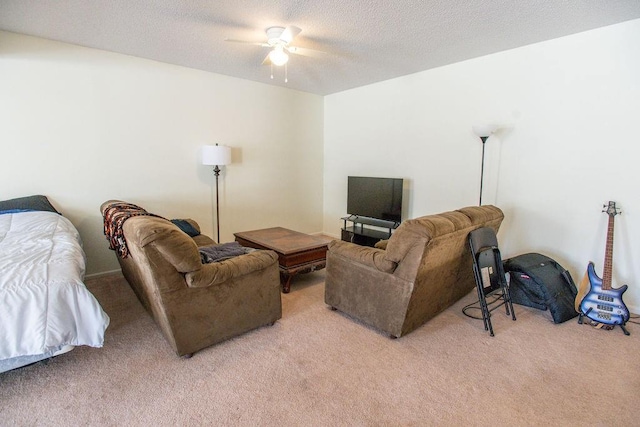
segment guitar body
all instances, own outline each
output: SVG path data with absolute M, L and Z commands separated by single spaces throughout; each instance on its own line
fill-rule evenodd
M 590 291 L 585 295 L 580 304 L 580 311 L 592 321 L 609 325 L 623 325 L 629 320 L 630 314 L 622 299 L 622 294 L 628 289 L 627 285 L 617 288 L 603 289 L 603 280 L 597 276 L 593 262 L 589 262 L 587 271 L 590 287 Z

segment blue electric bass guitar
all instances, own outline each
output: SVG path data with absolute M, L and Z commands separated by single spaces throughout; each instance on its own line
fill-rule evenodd
M 581 319 L 583 315 L 595 322 L 607 325 L 619 325 L 625 334 L 630 335 L 624 325 L 629 320 L 630 314 L 622 299 L 622 294 L 628 289 L 627 285 L 614 289 L 611 284 L 612 278 L 613 241 L 614 233 L 614 218 L 618 213 L 615 202 L 610 201 L 603 211 L 609 215 L 608 223 L 607 240 L 606 245 L 603 278 L 597 276 L 593 261 L 588 264 L 587 272 L 590 288 L 580 304 Z

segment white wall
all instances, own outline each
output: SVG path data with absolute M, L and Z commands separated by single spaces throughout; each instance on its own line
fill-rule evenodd
M 45 194 L 78 228 L 85 244 L 89 274 L 118 269 L 117 262 L 103 235 L 99 207 L 102 202 L 114 198 L 130 201 L 167 218 L 192 217 L 198 221 L 206 234 L 213 235 L 213 169 L 199 164 L 200 146 L 217 143 L 232 146 L 233 164 L 224 168 L 221 177 L 221 241 L 233 241 L 233 232 L 272 226 L 283 226 L 310 233 L 322 231 L 323 99 L 319 96 L 132 57 L 4 32 L 0 33 L 0 200 L 34 194 Z
M 576 282 L 581 279 L 589 260 L 596 262 L 596 270 L 602 275 L 607 218 L 601 211 L 602 204 L 610 200 L 617 202 L 624 214 L 615 217 L 615 236 L 613 270 L 614 288 L 628 282 L 630 288 L 623 297 L 630 309 L 640 313 L 640 202 L 638 195 L 640 145 L 636 126 L 640 111 L 640 19 L 480 58 L 340 93 L 325 97 L 324 230 L 333 235 L 339 235 L 340 217 L 346 214 L 346 179 L 348 175 L 405 177 L 409 200 L 405 217 L 410 218 L 478 203 L 481 143 L 471 130 L 473 123 L 499 122 L 507 127 L 487 142 L 484 203 L 496 204 L 505 211 L 505 219 L 499 237 L 504 258 L 527 252 L 539 252 L 549 255 L 570 270 Z
M 607 219 L 599 207 L 608 200 L 616 200 L 624 213 L 616 218 L 614 285 L 630 284 L 624 300 L 635 312 L 640 312 L 640 266 L 633 262 L 640 256 L 640 201 L 636 198 L 638 135 L 632 127 L 640 109 L 640 20 L 625 23 L 456 64 L 325 97 L 321 97 L 161 63 L 0 31 L 0 183 L 0 199 L 43 193 L 78 226 L 85 243 L 89 274 L 117 269 L 114 254 L 106 248 L 98 206 L 109 198 L 126 199 L 169 218 L 190 216 L 199 221 L 207 235 L 212 233 L 212 169 L 198 164 L 199 146 L 216 142 L 233 146 L 233 164 L 224 168 L 221 184 L 221 240 L 230 241 L 235 231 L 279 225 L 305 231 L 339 235 L 340 217 L 345 214 L 347 175 L 389 176 L 406 178 L 406 218 L 477 204 L 480 168 L 481 143 L 470 130 L 474 123 L 498 122 L 508 126 L 487 142 L 484 202 L 498 204 L 507 214 L 499 236 L 504 258 L 525 252 L 542 252 L 560 261 L 578 281 L 590 259 L 601 274 Z

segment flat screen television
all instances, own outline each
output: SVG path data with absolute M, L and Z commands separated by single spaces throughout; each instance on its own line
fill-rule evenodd
M 348 214 L 395 222 L 400 222 L 402 213 L 402 201 L 403 179 L 394 178 L 360 177 L 348 176 L 347 210 Z

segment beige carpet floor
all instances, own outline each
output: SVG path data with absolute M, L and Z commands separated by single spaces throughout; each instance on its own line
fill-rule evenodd
M 474 300 L 474 292 L 408 336 L 393 340 L 339 312 L 331 311 L 323 302 L 324 274 L 323 270 L 294 279 L 291 293 L 283 295 L 283 318 L 271 327 L 265 327 L 197 353 L 190 359 L 177 358 L 122 277 L 115 275 L 86 282 L 112 319 L 103 349 L 81 347 L 47 362 L 0 374 L 0 426 L 65 425 L 153 426 L 158 425 L 330 426 L 555 425 L 640 426 L 640 326 L 628 325 L 632 336 L 624 336 L 620 330 L 604 331 L 570 321 L 556 326 L 547 312 L 516 306 L 518 320 L 513 322 L 500 311 L 493 312 L 494 338 L 483 330 L 482 321 L 464 317 L 460 308 Z

